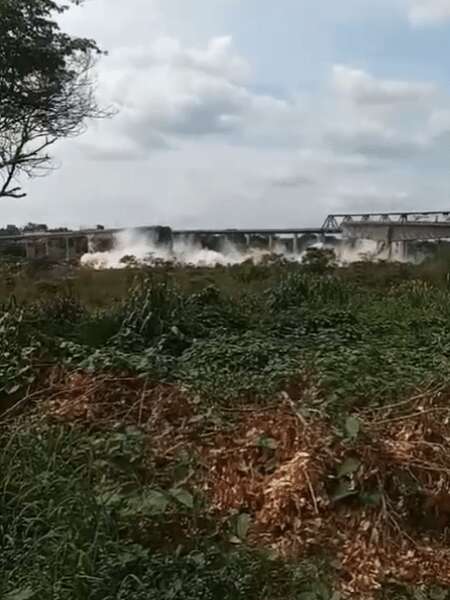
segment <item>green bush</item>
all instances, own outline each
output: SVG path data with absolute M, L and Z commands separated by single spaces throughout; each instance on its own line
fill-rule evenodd
M 286 384 L 300 370 L 299 352 L 276 338 L 265 336 L 252 331 L 241 335 L 224 335 L 196 341 L 179 359 L 176 378 L 207 397 L 214 399 L 231 399 L 243 396 L 255 398 L 268 398 Z
M 132 538 L 140 536 L 142 517 L 135 522 L 128 512 L 117 512 L 115 498 L 128 497 L 133 490 L 144 490 L 142 436 L 138 431 L 109 434 L 94 434 L 68 427 L 22 424 L 20 428 L 4 430 L 0 436 L 0 598 L 12 600 L 26 599 L 45 600 L 170 600 L 213 599 L 258 600 L 265 597 L 289 599 L 300 598 L 303 593 L 319 600 L 332 598 L 323 570 L 308 564 L 290 565 L 244 549 L 228 549 L 200 536 L 193 543 L 194 548 L 186 552 L 182 548 L 172 553 L 152 550 L 141 543 L 133 543 Z M 147 528 L 152 524 L 147 516 Z

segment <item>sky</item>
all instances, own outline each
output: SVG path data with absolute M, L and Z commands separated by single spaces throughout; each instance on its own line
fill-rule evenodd
M 108 53 L 97 65 L 96 84 L 100 105 L 115 108 L 114 118 L 90 123 L 84 136 L 59 143 L 54 150 L 57 167 L 48 177 L 23 181 L 27 198 L 2 200 L 2 222 L 21 224 L 31 221 L 75 227 L 102 224 L 115 227 L 162 224 L 178 228 L 319 226 L 330 212 L 450 209 L 450 0 L 213 0 L 88 0 L 64 14 L 60 25 L 70 33 L 95 38 Z

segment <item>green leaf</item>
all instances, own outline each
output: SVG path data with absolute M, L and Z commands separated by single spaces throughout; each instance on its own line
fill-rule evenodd
M 377 506 L 381 503 L 382 499 L 383 496 L 381 492 L 377 491 L 376 492 L 368 493 L 361 493 L 359 497 L 362 503 L 369 506 Z
M 151 490 L 146 493 L 142 503 L 147 507 L 150 507 L 161 513 L 165 512 L 169 503 L 167 496 L 163 493 L 156 490 Z
M 348 457 L 339 467 L 337 473 L 338 479 L 352 474 L 356 472 L 360 468 L 361 462 L 357 459 L 353 457 Z
M 333 492 L 330 497 L 333 502 L 337 502 L 357 494 L 359 490 L 355 490 L 352 486 L 351 483 L 346 480 L 342 479 L 339 482 L 336 488 Z
M 278 447 L 278 442 L 274 439 L 263 435 L 259 438 L 258 442 L 258 446 L 262 448 L 264 448 L 272 450 L 276 450 Z
M 32 598 L 35 594 L 31 587 L 27 586 L 29 587 L 23 588 L 20 590 L 15 590 L 7 594 L 4 598 L 4 600 L 28 600 Z
M 244 540 L 246 539 L 249 528 L 250 527 L 251 519 L 250 515 L 246 513 L 242 513 L 237 517 L 236 526 L 236 532 L 239 539 Z
M 123 456 L 118 456 L 108 457 L 108 461 L 111 467 L 122 472 L 127 473 L 132 473 L 136 470 L 133 465 L 127 457 L 122 455 Z
M 120 506 L 124 501 L 124 497 L 122 494 L 118 493 L 104 492 L 96 497 L 97 501 L 106 508 L 116 508 Z
M 345 428 L 348 439 L 354 440 L 357 438 L 360 431 L 360 423 L 359 419 L 353 416 L 350 416 L 346 419 Z
M 235 535 L 231 535 L 229 538 L 229 542 L 236 545 L 240 545 L 242 542 L 242 540 L 236 536 Z
M 430 589 L 429 596 L 431 600 L 444 600 L 447 598 L 448 592 L 444 589 L 439 587 L 435 587 Z
M 427 600 L 427 596 L 426 592 L 422 589 L 417 589 L 413 591 L 413 594 L 414 600 Z
M 175 488 L 170 491 L 170 495 L 178 502 L 188 508 L 193 509 L 194 507 L 194 499 L 191 493 L 186 490 L 182 488 Z
M 310 590 L 304 592 L 299 595 L 300 599 L 305 600 L 330 600 L 331 595 L 328 587 L 324 583 L 320 581 L 310 586 Z
M 13 386 L 12 387 L 7 389 L 7 393 L 8 395 L 12 395 L 19 391 L 21 386 L 19 385 L 21 384 L 17 384 Z

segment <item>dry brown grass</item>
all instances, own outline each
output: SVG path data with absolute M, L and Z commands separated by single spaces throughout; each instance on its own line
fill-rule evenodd
M 207 513 L 224 526 L 231 514 L 244 512 L 252 516 L 247 542 L 253 546 L 269 548 L 286 557 L 301 557 L 319 551 L 333 559 L 339 571 L 341 591 L 352 597 L 368 598 L 385 583 L 393 581 L 416 585 L 427 583 L 450 585 L 450 408 L 447 395 L 437 389 L 382 411 L 360 413 L 361 431 L 356 441 L 348 441 L 326 420 L 321 418 L 299 419 L 291 400 L 284 398 L 271 408 L 243 407 L 233 412 L 233 423 L 210 420 L 205 406 L 175 386 L 155 384 L 131 377 L 116 378 L 110 375 L 67 374 L 56 371 L 47 382 L 45 397 L 39 405 L 47 418 L 105 428 L 131 424 L 141 427 L 148 435 L 148 445 L 155 467 L 169 463 L 181 449 L 197 457 L 198 466 L 189 484 L 202 492 L 207 500 Z M 350 457 L 356 466 L 351 473 L 341 477 L 355 493 L 335 502 L 332 494 L 339 482 L 338 469 Z M 373 506 L 364 499 L 375 491 L 377 495 Z

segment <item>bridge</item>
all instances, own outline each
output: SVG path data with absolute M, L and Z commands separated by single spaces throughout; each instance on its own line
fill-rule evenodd
M 178 239 L 187 239 L 192 242 L 213 249 L 219 248 L 221 242 L 227 241 L 249 247 L 256 244 L 272 249 L 281 238 L 287 238 L 290 244 L 292 252 L 297 253 L 303 249 L 302 241 L 309 239 L 313 236 L 322 236 L 342 233 L 340 228 L 298 228 L 294 227 L 227 229 L 191 229 L 173 230 L 169 227 L 151 226 L 142 226 L 133 228 L 103 228 L 66 231 L 41 231 L 0 235 L 0 249 L 2 244 L 17 244 L 24 245 L 27 257 L 32 258 L 40 256 L 56 256 L 68 259 L 92 251 L 102 251 L 112 249 L 115 236 L 126 231 L 131 231 L 148 238 L 156 244 L 171 244 Z
M 346 237 L 356 239 L 370 239 L 375 241 L 389 243 L 422 240 L 436 240 L 450 238 L 450 211 L 427 211 L 424 212 L 361 213 L 329 215 L 324 223 L 323 228 L 338 228 Z
M 147 236 L 156 243 L 171 244 L 179 238 L 188 238 L 195 243 L 215 249 L 222 242 L 226 240 L 245 246 L 250 246 L 256 243 L 272 250 L 276 242 L 284 241 L 294 253 L 301 252 L 314 236 L 323 241 L 332 236 L 339 236 L 353 240 L 358 239 L 368 239 L 391 246 L 397 242 L 405 244 L 409 241 L 450 239 L 450 211 L 427 211 L 417 212 L 342 213 L 328 215 L 321 227 L 300 228 L 296 227 L 226 229 L 189 229 L 173 230 L 167 227 L 144 226 L 132 228 L 136 233 Z M 55 256 L 68 259 L 91 251 L 112 249 L 116 235 L 130 228 L 99 228 L 67 231 L 41 231 L 0 235 L 0 244 L 15 244 L 24 245 L 29 258 L 41 256 Z
M 20 233 L 0 235 L 0 241 L 13 241 L 26 242 L 35 239 L 45 240 L 54 239 L 70 239 L 82 237 L 101 237 L 109 235 L 116 235 L 125 231 L 132 231 L 145 234 L 153 231 L 158 227 L 152 226 L 137 226 L 139 227 L 117 228 L 108 228 L 86 229 L 63 231 L 37 231 L 26 233 Z M 335 227 L 286 228 L 255 228 L 233 229 L 193 229 L 171 230 L 173 236 L 208 235 L 218 236 L 247 235 L 295 235 L 333 233 L 342 233 L 340 227 L 336 225 Z

